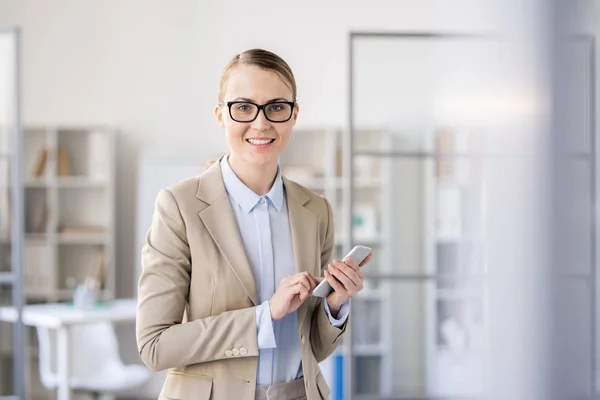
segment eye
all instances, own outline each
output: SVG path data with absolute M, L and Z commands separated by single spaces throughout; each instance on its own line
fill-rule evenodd
M 239 103 L 235 105 L 237 111 L 244 112 L 248 112 L 252 110 L 253 108 L 251 104 L 245 103 Z
M 284 111 L 287 107 L 287 105 L 286 104 L 274 103 L 275 104 L 270 104 L 268 107 L 268 111 L 271 112 L 279 112 Z

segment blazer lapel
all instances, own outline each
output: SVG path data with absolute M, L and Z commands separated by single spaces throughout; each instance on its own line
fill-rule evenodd
M 320 253 L 318 231 L 318 215 L 304 206 L 309 201 L 309 197 L 297 186 L 284 177 L 284 183 L 286 191 L 288 210 L 293 243 L 295 268 L 297 273 L 308 271 L 312 276 L 320 276 L 319 267 Z M 298 319 L 299 327 L 301 327 L 308 310 L 308 299 L 298 308 Z
M 204 173 L 200 179 L 197 197 L 211 205 L 199 213 L 199 215 L 213 239 L 222 253 L 254 305 L 258 305 L 258 299 L 255 279 L 250 265 L 246 256 L 241 237 L 222 179 L 220 164 L 220 159 Z

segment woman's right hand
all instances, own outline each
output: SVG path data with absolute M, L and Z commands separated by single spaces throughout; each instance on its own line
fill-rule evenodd
M 273 321 L 278 320 L 298 309 L 307 297 L 311 295 L 318 282 L 309 272 L 303 272 L 298 274 L 288 276 L 282 279 L 275 293 L 269 301 L 271 316 Z

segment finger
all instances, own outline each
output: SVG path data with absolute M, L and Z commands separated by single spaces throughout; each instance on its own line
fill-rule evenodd
M 365 278 L 365 276 L 361 269 L 356 263 L 352 263 L 352 265 L 350 265 L 346 262 L 340 262 L 339 265 L 335 265 L 341 270 L 344 272 L 358 285 L 359 281 L 361 281 L 362 282 Z M 350 270 L 355 272 L 352 275 L 350 272 L 346 272 Z M 351 267 L 349 269 L 345 266 L 347 266 Z
M 372 253 L 370 253 L 360 264 L 359 266 L 361 267 L 369 262 L 372 257 Z
M 355 285 L 359 284 L 361 280 L 359 276 L 357 271 L 352 268 L 345 263 L 341 262 L 335 264 L 334 267 L 349 278 Z
M 342 283 L 342 284 L 348 291 L 352 291 L 355 290 L 355 286 L 352 280 L 343 272 L 338 268 L 332 265 L 329 268 L 329 272 Z
M 363 272 L 359 269 L 357 273 L 357 274 L 361 281 L 364 281 L 365 280 L 365 276 Z
M 307 290 L 311 290 L 311 284 L 309 280 L 304 274 L 301 274 L 297 276 L 297 282 L 303 285 Z
M 306 290 L 307 289 L 302 289 L 299 295 L 299 298 L 302 303 L 310 294 L 310 291 Z
M 301 286 L 299 294 L 300 295 L 300 299 L 302 299 L 306 298 L 309 294 L 309 289 L 303 286 Z
M 287 295 L 287 299 L 288 301 L 292 301 L 295 296 L 298 296 L 301 300 L 307 297 L 309 293 L 309 291 L 303 284 L 299 283 L 298 283 L 288 289 Z
M 311 273 L 306 272 L 306 276 L 309 281 L 310 285 L 311 285 L 311 289 L 314 289 L 319 282 L 315 277 L 310 274 Z
M 346 257 L 342 262 L 349 266 L 356 271 L 358 271 L 360 268 L 358 264 L 350 257 Z
M 297 284 L 293 286 L 289 287 L 285 293 L 287 301 L 290 301 L 294 296 L 299 295 L 302 289 L 302 285 L 299 285 Z
M 309 272 L 305 271 L 306 272 L 302 272 L 301 274 L 308 282 L 310 286 L 310 288 L 314 288 L 316 282 L 314 278 Z
M 292 287 L 299 284 L 302 284 L 302 275 L 300 274 L 296 274 L 294 275 L 290 275 L 288 278 L 288 279 L 287 283 L 289 287 Z
M 325 278 L 330 285 L 336 292 L 341 293 L 346 293 L 347 290 L 345 288 L 328 270 L 325 270 L 324 273 L 325 274 Z
M 293 286 L 295 283 L 294 275 L 289 275 L 285 277 L 282 280 L 280 285 Z

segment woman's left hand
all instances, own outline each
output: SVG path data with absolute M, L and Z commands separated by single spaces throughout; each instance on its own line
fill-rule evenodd
M 334 259 L 325 271 L 325 278 L 334 290 L 328 295 L 326 300 L 333 315 L 337 315 L 342 305 L 348 300 L 354 296 L 363 289 L 363 284 L 365 277 L 360 268 L 368 262 L 371 258 L 373 254 L 369 254 L 360 265 L 356 264 L 351 258 L 347 258 L 343 261 Z

